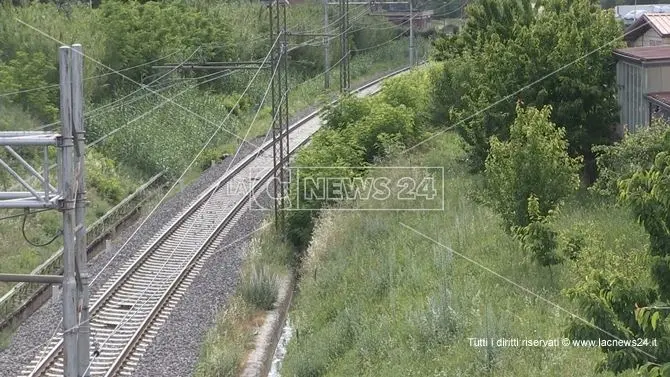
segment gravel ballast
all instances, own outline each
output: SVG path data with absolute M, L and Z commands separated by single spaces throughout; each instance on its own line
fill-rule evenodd
M 213 326 L 218 311 L 222 310 L 235 289 L 244 255 L 244 250 L 250 239 L 246 239 L 216 252 L 210 258 L 171 314 L 143 357 L 134 376 L 175 376 L 184 377 L 192 375 L 199 355 L 201 344 L 208 329 Z M 245 144 L 236 158 L 228 157 L 208 169 L 194 182 L 161 204 L 132 238 L 121 252 L 109 262 L 116 252 L 129 238 L 145 217 L 138 219 L 136 223 L 118 232 L 109 251 L 101 251 L 89 265 L 91 276 L 96 276 L 105 265 L 110 264 L 91 287 L 93 293 L 163 227 L 169 221 L 192 202 L 233 164 L 256 149 L 253 145 Z M 45 344 L 60 327 L 61 305 L 59 299 L 48 302 L 27 319 L 16 331 L 8 347 L 0 352 L 0 377 L 16 376 L 43 349 Z M 225 246 L 258 228 L 266 215 L 264 211 L 251 210 L 245 213 L 226 235 L 221 245 Z M 318 108 L 311 107 L 299 112 L 291 118 L 291 124 Z M 264 137 L 254 139 L 251 144 L 262 145 Z M 259 198 L 259 202 L 271 205 L 269 198 Z
M 229 167 L 256 149 L 246 142 L 233 162 L 233 155 L 226 158 L 205 171 L 196 181 L 185 187 L 182 191 L 165 200 L 149 218 L 118 255 L 110 262 L 114 254 L 128 239 L 145 218 L 144 216 L 136 221 L 136 225 L 128 226 L 117 234 L 109 251 L 103 251 L 94 258 L 89 265 L 91 276 L 96 276 L 105 265 L 110 264 L 91 287 L 92 291 L 96 290 L 111 276 L 172 218 L 191 203 L 207 188 L 225 173 Z M 51 338 L 56 330 L 60 329 L 61 311 L 60 299 L 49 301 L 24 321 L 14 334 L 8 347 L 0 352 L 0 377 L 16 376 L 44 347 L 45 341 Z M 245 230 L 253 230 L 252 226 L 257 226 L 263 216 L 262 211 L 248 211 L 238 222 L 230 234 L 242 235 Z M 237 277 L 239 262 L 220 271 L 226 271 L 224 280 L 218 280 L 218 284 L 233 285 L 226 290 L 232 290 Z M 202 271 L 205 275 L 213 265 L 219 271 L 218 260 L 224 253 L 217 253 Z M 250 142 L 259 146 L 265 138 L 257 138 Z M 189 301 L 191 295 L 187 294 L 180 303 L 179 308 L 185 302 Z M 248 223 L 246 217 L 253 216 L 257 221 Z M 182 358 L 172 354 L 164 358 L 168 359 Z M 193 286 L 198 286 L 198 278 L 189 290 L 193 292 Z M 210 305 L 207 310 L 213 312 Z

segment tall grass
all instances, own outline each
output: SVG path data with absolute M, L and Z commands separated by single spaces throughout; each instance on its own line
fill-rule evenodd
M 289 268 L 294 262 L 292 258 L 294 254 L 287 244 L 282 242 L 267 222 L 263 227 L 265 230 L 257 234 L 248 247 L 247 259 L 244 264 L 240 278 L 241 282 L 235 295 L 217 317 L 215 326 L 210 329 L 202 346 L 195 374 L 196 377 L 233 377 L 239 375 L 247 358 L 247 353 L 253 349 L 258 330 L 264 323 L 266 310 L 271 309 L 277 297 L 277 278 L 286 277 L 289 272 Z
M 282 374 L 288 376 L 569 376 L 613 376 L 594 369 L 603 356 L 597 348 L 549 347 L 496 347 L 471 344 L 471 338 L 561 339 L 570 316 L 550 304 L 491 273 L 489 269 L 569 311 L 577 310 L 561 292 L 573 284 L 575 266 L 568 264 L 552 267 L 552 272 L 531 262 L 516 242 L 504 232 L 499 218 L 472 198 L 475 179 L 462 166 L 463 155 L 455 135 L 449 134 L 437 138 L 422 152 L 409 157 L 413 166 L 441 166 L 445 168 L 444 188 L 445 212 L 328 212 L 323 215 L 304 262 L 298 297 L 292 313 L 297 334 L 289 347 Z M 594 203 L 595 210 L 584 210 L 581 203 L 572 203 L 562 214 L 558 222 L 563 229 L 580 227 L 618 258 L 630 254 L 628 246 L 646 244 L 646 237 L 625 209 Z M 392 199 L 381 206 L 399 208 L 404 204 Z M 434 242 L 404 227 L 401 223 L 408 225 L 438 242 Z M 356 205 L 374 208 L 376 201 Z M 599 263 L 592 257 L 584 263 Z

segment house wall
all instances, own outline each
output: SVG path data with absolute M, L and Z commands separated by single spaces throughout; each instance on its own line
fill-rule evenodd
M 648 126 L 650 121 L 650 105 L 645 95 L 656 92 L 666 92 L 670 91 L 670 65 L 664 66 L 652 66 L 644 67 L 640 65 L 621 60 L 617 62 L 616 73 L 617 87 L 617 97 L 620 108 L 620 125 L 618 132 L 622 135 L 624 127 L 631 132 L 643 127 Z
M 632 132 L 638 128 L 648 125 L 649 109 L 645 94 L 649 92 L 646 84 L 650 81 L 645 79 L 645 69 L 640 65 L 633 64 L 625 61 L 618 61 L 616 69 L 617 81 L 618 88 L 617 93 L 617 97 L 620 108 L 620 122 L 621 128 L 626 128 Z M 658 72 L 657 76 L 663 73 Z M 623 129 L 619 129 L 620 134 Z
M 646 68 L 647 76 L 647 92 L 643 94 L 646 94 L 656 92 L 666 92 L 670 91 L 670 66 L 655 66 Z
M 669 44 L 670 42 L 667 38 L 662 38 L 652 27 L 641 36 L 633 42 L 632 47 L 638 47 L 655 46 L 665 44 Z

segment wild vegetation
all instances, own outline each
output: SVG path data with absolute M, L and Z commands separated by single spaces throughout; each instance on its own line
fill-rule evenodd
M 173 179 L 179 176 L 218 127 L 222 127 L 186 177 L 192 179 L 222 155 L 233 152 L 240 143 L 256 110 L 261 110 L 246 139 L 266 134 L 270 118 L 267 102 L 261 103 L 270 74 L 263 71 L 236 106 L 237 101 L 254 73 L 250 71 L 220 72 L 193 72 L 155 68 L 168 63 L 264 59 L 269 48 L 267 10 L 258 3 L 166 2 L 109 1 L 95 2 L 93 8 L 77 3 L 35 3 L 19 5 L 3 4 L 0 13 L 0 130 L 59 129 L 58 43 L 82 43 L 85 54 L 85 107 L 87 139 L 91 145 L 87 156 L 89 208 L 90 222 L 103 214 L 151 176 L 160 172 Z M 407 41 L 402 31 L 382 19 L 368 16 L 359 8 L 351 7 L 352 77 L 357 80 L 406 64 Z M 337 69 L 330 71 L 333 90 L 323 91 L 323 56 L 320 38 L 291 37 L 289 85 L 293 88 L 289 98 L 292 113 L 326 100 L 337 88 Z M 0 233 L 0 265 L 3 272 L 28 272 L 60 246 L 58 240 L 46 248 L 31 248 L 16 231 L 23 219 L 4 220 Z M 323 5 L 308 3 L 290 8 L 288 23 L 291 31 L 319 31 L 323 24 Z M 44 212 L 27 218 L 27 236 L 36 242 L 49 240 L 59 229 L 58 213 Z M 331 63 L 339 61 L 338 37 L 331 41 Z M 4 172 L 0 174 L 0 185 L 8 189 L 16 183 Z M 30 160 L 37 158 L 37 151 L 21 150 Z M 419 42 L 422 55 L 426 48 L 426 41 Z M 0 294 L 5 292 L 9 285 L 0 284 Z M 223 125 L 223 120 L 228 112 L 233 113 Z M 27 176 L 27 172 L 19 169 L 20 174 Z
M 370 166 L 443 166 L 445 175 L 435 192 L 444 190 L 445 212 L 387 211 L 408 205 L 400 199 L 351 201 L 313 200 L 304 211 L 292 212 L 289 233 L 301 256 L 299 295 L 291 313 L 296 332 L 285 360 L 282 376 L 414 376 L 437 375 L 555 376 L 576 375 L 670 376 L 670 317 L 668 313 L 670 258 L 667 254 L 669 137 L 670 125 L 660 119 L 649 128 L 616 141 L 613 128 L 617 118 L 611 49 L 618 47 L 619 24 L 589 0 L 544 2 L 542 13 L 525 0 L 477 1 L 467 8 L 469 19 L 461 35 L 436 40 L 434 56 L 438 63 L 412 77 L 418 91 L 401 90 L 416 103 L 403 102 L 407 118 L 387 113 L 395 127 L 371 127 L 371 108 L 366 101 L 348 99 L 326 113 L 325 127 L 295 161 L 311 177 L 379 175 Z M 523 340 L 556 340 L 540 346 L 524 345 Z M 497 339 L 518 339 L 521 344 L 502 346 Z M 426 132 L 433 134 L 418 149 L 412 146 L 425 138 Z M 340 189 L 326 185 L 324 191 Z M 375 101 L 384 102 L 385 92 Z
M 513 123 L 515 102 L 520 101 L 527 106 L 542 107 L 550 104 L 552 108 L 551 120 L 565 129 L 571 156 L 582 155 L 585 160 L 589 180 L 594 178 L 592 146 L 609 143 L 613 125 L 617 122 L 612 48 L 622 46 L 620 27 L 612 16 L 598 7 L 597 3 L 587 0 L 572 2 L 556 0 L 533 4 L 530 0 L 476 1 L 468 7 L 468 20 L 463 32 L 454 37 L 440 39 L 435 44 L 434 59 L 445 62 L 444 69 L 436 79 L 440 83 L 435 88 L 435 120 L 453 126 L 466 143 L 469 161 L 476 170 L 482 170 L 488 153 L 490 137 L 495 135 L 504 139 L 509 136 L 509 126 Z
M 290 267 L 294 265 L 294 254 L 290 245 L 278 237 L 270 223 L 265 223 L 260 231 L 248 246 L 249 252 L 241 273 L 239 286 L 235 295 L 227 302 L 226 307 L 217 317 L 214 327 L 210 329 L 203 344 L 195 373 L 195 377 L 235 377 L 240 374 L 249 353 L 255 345 L 255 335 L 265 319 L 266 311 L 273 308 L 278 295 L 278 284 L 280 279 L 287 280 L 290 272 Z

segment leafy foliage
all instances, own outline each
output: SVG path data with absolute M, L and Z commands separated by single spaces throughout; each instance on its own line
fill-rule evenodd
M 494 135 L 503 140 L 509 136 L 509 126 L 514 118 L 514 99 L 520 100 L 526 105 L 539 107 L 552 105 L 552 121 L 565 128 L 571 155 L 583 155 L 588 161 L 591 157 L 591 145 L 608 143 L 616 117 L 617 106 L 614 95 L 615 91 L 612 49 L 619 46 L 611 43 L 620 33 L 619 27 L 614 19 L 590 0 L 549 0 L 540 14 L 532 8 L 529 1 L 510 1 L 500 2 L 480 0 L 468 7 L 469 22 L 458 38 L 434 43 L 438 50 L 435 56 L 445 60 L 443 83 L 435 85 L 439 91 L 435 108 L 453 124 L 466 143 L 471 165 L 481 170 L 489 150 L 489 138 Z M 451 112 L 444 109 L 451 106 L 455 107 Z M 454 97 L 459 99 L 454 102 L 447 102 Z
M 631 262 L 621 258 L 613 258 L 614 254 L 607 254 L 605 250 L 593 245 L 586 249 L 576 270 L 582 279 L 573 287 L 565 291 L 579 306 L 580 316 L 591 323 L 585 323 L 578 319 L 572 319 L 566 334 L 573 339 L 597 339 L 626 340 L 630 341 L 642 338 L 662 340 L 653 332 L 644 332 L 636 320 L 636 307 L 649 305 L 655 301 L 656 294 L 643 278 L 643 271 L 630 271 Z M 606 358 L 599 367 L 600 370 L 609 370 L 619 372 L 640 366 L 651 360 L 662 360 L 663 354 L 667 355 L 667 348 L 662 343 L 655 346 L 651 342 L 637 347 L 601 346 L 602 351 L 606 353 Z
M 610 146 L 596 146 L 592 149 L 597 153 L 598 179 L 590 189 L 602 195 L 614 197 L 619 194 L 618 181 L 630 178 L 635 172 L 648 169 L 652 167 L 657 154 L 665 150 L 670 150 L 670 125 L 662 119 L 654 119 L 649 127 L 642 128 L 634 133 L 626 134 L 622 140 Z
M 629 271 L 621 266 L 605 266 L 590 272 L 589 276 L 568 293 L 577 299 L 587 319 L 594 321 L 597 326 L 607 331 L 610 338 L 631 340 L 636 339 L 648 339 L 637 347 L 602 347 L 607 356 L 602 368 L 617 372 L 638 367 L 646 376 L 665 376 L 670 367 L 670 320 L 667 308 L 670 297 L 670 247 L 670 233 L 667 228 L 670 223 L 670 178 L 670 155 L 666 150 L 657 154 L 651 168 L 639 170 L 620 181 L 621 192 L 620 199 L 628 205 L 649 235 L 648 256 L 643 265 L 650 269 L 646 272 L 651 279 L 643 279 L 645 273 Z M 656 147 L 657 143 L 645 143 L 648 150 L 618 146 L 614 153 L 625 152 L 637 158 L 632 164 L 644 164 L 648 154 Z M 569 329 L 572 334 L 594 337 L 596 331 L 588 325 L 573 323 Z M 625 167 L 617 172 L 622 176 L 629 175 L 629 167 Z M 644 141 L 648 135 L 639 138 Z
M 231 41 L 232 33 L 229 25 L 222 23 L 210 13 L 178 2 L 148 2 L 144 3 L 134 2 L 106 1 L 101 5 L 102 19 L 101 27 L 108 38 L 104 60 L 110 67 L 117 69 L 132 66 L 143 65 L 126 74 L 136 81 L 153 72 L 151 65 L 143 64 L 175 51 L 185 50 L 189 53 L 199 48 L 194 60 L 217 61 L 225 61 L 231 55 Z M 109 80 L 114 85 L 124 81 L 121 77 L 112 76 Z M 214 41 L 217 45 L 213 46 Z
M 525 109 L 518 104 L 516 119 L 511 127 L 509 141 L 500 141 L 495 135 L 491 140 L 491 152 L 486 160 L 485 179 L 485 194 L 488 202 L 496 212 L 500 214 L 508 230 L 515 226 L 524 227 L 531 223 L 532 217 L 528 210 L 529 202 L 537 207 L 531 211 L 536 219 L 545 217 L 564 199 L 579 187 L 579 159 L 568 156 L 564 129 L 558 128 L 549 120 L 551 108 L 547 106 L 540 110 L 530 107 Z
M 658 285 L 659 298 L 663 300 L 670 300 L 670 230 L 670 181 L 670 152 L 665 151 L 658 154 L 651 169 L 637 172 L 630 178 L 622 182 L 622 198 L 631 205 L 633 211 L 650 235 L 650 246 L 649 251 L 653 258 L 652 273 Z
M 39 90 L 25 91 L 34 88 L 47 87 L 49 82 L 53 82 L 58 74 L 56 68 L 42 52 L 32 52 L 18 51 L 14 57 L 5 63 L 0 60 L 0 86 L 4 92 L 18 92 L 9 96 L 9 100 L 23 106 L 24 110 L 35 114 L 41 119 L 48 122 L 54 121 L 58 115 L 58 87 L 50 87 Z
M 365 167 L 381 158 L 388 157 L 388 152 L 415 141 L 422 133 L 423 127 L 416 123 L 419 111 L 425 111 L 427 103 L 424 93 L 410 89 L 413 84 L 422 87 L 427 87 L 428 76 L 421 72 L 410 73 L 408 78 L 393 78 L 385 85 L 379 97 L 362 99 L 351 96 L 344 97 L 335 105 L 327 108 L 323 118 L 325 127 L 314 135 L 310 144 L 299 152 L 294 165 L 299 173 L 299 179 L 292 181 L 291 198 L 301 198 L 298 202 L 292 204 L 300 210 L 288 212 L 288 237 L 300 250 L 306 247 L 312 232 L 314 211 L 334 203 L 332 192 L 336 189 L 328 184 L 314 184 L 318 182 L 328 182 L 327 177 L 348 178 L 358 177 L 365 174 Z
M 88 182 L 91 186 L 95 187 L 96 191 L 105 199 L 113 203 L 121 201 L 129 193 L 129 188 L 123 184 L 119 178 L 119 173 L 115 161 L 102 155 L 98 152 L 92 150 L 87 154 L 85 163 Z
M 562 260 L 561 256 L 557 253 L 558 245 L 558 233 L 552 229 L 548 221 L 548 216 L 540 216 L 539 199 L 532 193 L 528 200 L 528 204 L 529 224 L 525 226 L 514 227 L 514 235 L 521 243 L 523 247 L 531 256 L 532 260 L 543 266 L 549 266 L 559 264 Z

